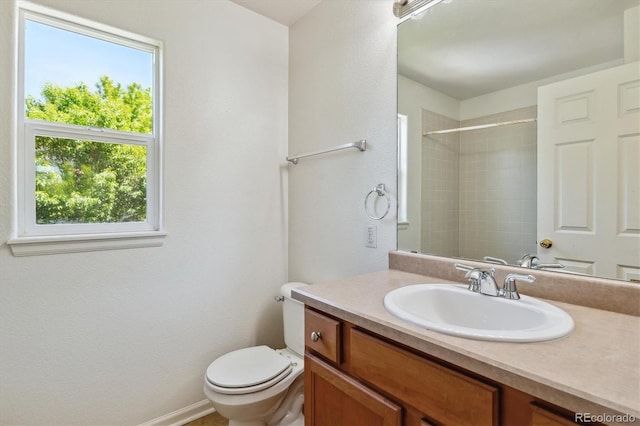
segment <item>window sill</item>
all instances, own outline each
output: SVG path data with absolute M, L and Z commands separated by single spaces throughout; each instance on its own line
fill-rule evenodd
M 146 232 L 117 233 L 109 234 L 94 234 L 58 236 L 22 237 L 8 240 L 7 243 L 16 257 L 33 256 L 56 254 L 125 249 L 135 248 L 158 247 L 162 245 L 167 233 L 160 231 Z

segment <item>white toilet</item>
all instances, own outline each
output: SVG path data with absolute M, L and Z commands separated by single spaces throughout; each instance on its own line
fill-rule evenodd
M 284 333 L 286 348 L 274 350 L 266 346 L 255 346 L 234 351 L 221 356 L 210 364 L 205 375 L 204 393 L 221 415 L 229 419 L 229 426 L 304 425 L 302 410 L 304 398 L 303 374 L 304 332 L 304 304 L 291 299 L 291 289 L 307 285 L 303 283 L 288 283 L 281 287 L 281 297 L 276 299 L 283 301 L 283 311 Z

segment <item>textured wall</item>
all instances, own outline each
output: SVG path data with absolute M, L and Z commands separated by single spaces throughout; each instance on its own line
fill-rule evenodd
M 165 223 L 168 236 L 162 248 L 124 250 L 21 258 L 14 258 L 4 243 L 10 235 L 12 92 L 12 28 L 13 1 L 3 0 L 0 7 L 0 424 L 139 424 L 204 399 L 202 388 L 203 373 L 209 363 L 223 352 L 253 344 L 282 345 L 280 310 L 271 298 L 287 278 L 287 234 L 286 175 L 279 166 L 286 154 L 288 98 L 288 28 L 226 1 L 197 1 L 39 0 L 45 5 L 165 41 Z
M 392 13 L 392 1 L 324 1 L 290 28 L 289 154 L 309 152 L 361 139 L 367 139 L 368 147 L 365 152 L 350 150 L 304 159 L 296 166 L 289 166 L 290 204 L 289 279 L 315 282 L 387 268 L 388 251 L 396 247 L 396 103 L 396 19 Z M 366 194 L 379 183 L 387 184 L 392 200 L 391 213 L 382 221 L 372 221 L 365 214 L 363 204 Z M 365 247 L 366 225 L 377 225 L 378 246 L 374 249 Z

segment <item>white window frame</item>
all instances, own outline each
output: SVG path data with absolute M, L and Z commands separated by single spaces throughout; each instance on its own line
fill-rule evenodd
M 401 114 L 397 114 L 397 129 L 398 151 L 398 163 L 397 167 L 398 173 L 398 207 L 397 220 L 399 226 L 409 226 L 408 215 L 408 135 L 408 116 Z
M 16 256 L 20 256 L 114 249 L 159 246 L 166 235 L 162 225 L 162 145 L 161 68 L 162 42 L 24 1 L 19 1 L 17 19 L 18 40 L 17 53 L 16 111 L 17 123 L 16 139 L 15 218 L 12 238 L 7 242 Z M 153 134 L 143 134 L 36 120 L 25 118 L 25 98 L 24 88 L 25 54 L 24 33 L 26 20 L 37 22 L 152 53 L 154 60 L 152 89 L 153 113 Z M 146 147 L 147 187 L 146 221 L 142 222 L 68 224 L 37 224 L 35 202 L 35 136 L 49 136 L 72 139 L 81 139 L 104 143 L 130 144 Z

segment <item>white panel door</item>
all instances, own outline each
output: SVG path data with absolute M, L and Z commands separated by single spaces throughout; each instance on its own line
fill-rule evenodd
M 547 249 L 538 246 L 538 257 L 545 263 L 564 263 L 567 270 L 612 278 L 640 280 L 640 64 L 636 62 L 541 87 L 538 91 L 538 242 L 548 238 L 553 244 Z

